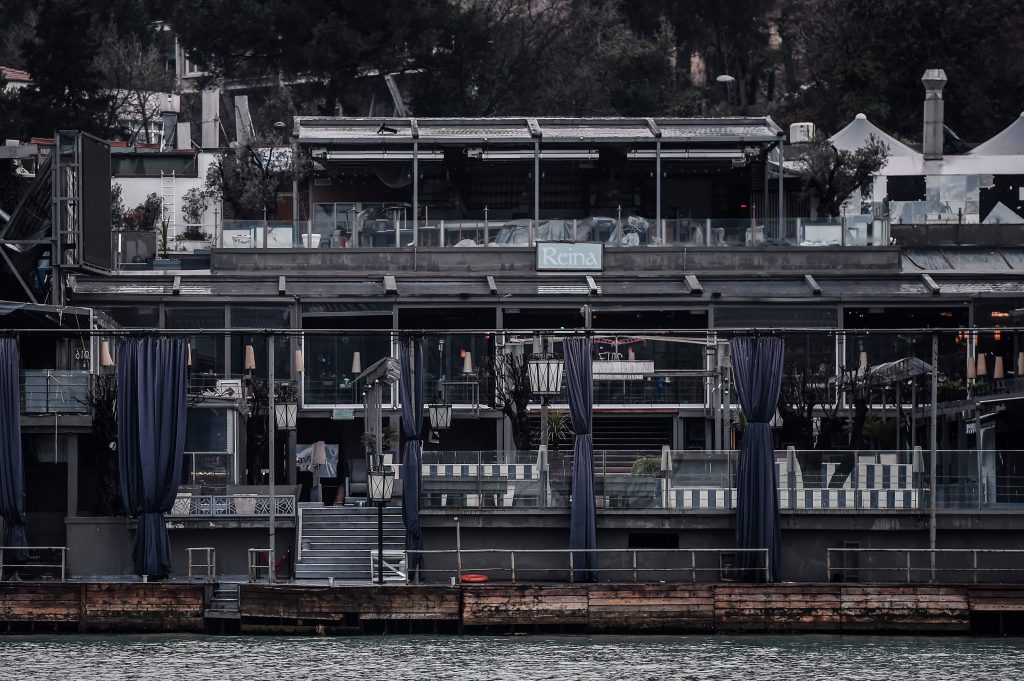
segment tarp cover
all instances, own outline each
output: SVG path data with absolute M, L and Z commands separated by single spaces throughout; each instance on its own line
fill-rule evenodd
M 592 550 L 597 548 L 595 503 L 593 473 L 592 411 L 593 400 L 592 343 L 590 338 L 568 338 L 563 342 L 565 359 L 566 381 L 569 401 L 571 425 L 575 434 L 572 477 L 572 493 L 570 515 L 570 548 L 573 552 L 573 563 L 576 581 L 592 581 L 596 578 L 597 554 Z
M 780 542 L 778 500 L 772 437 L 769 422 L 775 413 L 782 380 L 784 343 L 781 338 L 772 337 L 734 338 L 730 344 L 735 377 L 746 423 L 742 440 L 739 462 L 736 523 L 736 544 L 739 549 L 768 549 L 768 565 L 766 569 L 763 553 L 739 553 L 738 562 L 745 578 L 772 581 L 780 581 Z
M 167 577 L 171 568 L 171 549 L 163 515 L 173 507 L 180 479 L 180 472 L 185 439 L 187 382 L 186 340 L 182 338 L 129 338 L 120 342 L 117 368 L 118 384 L 117 417 L 119 457 L 122 498 L 130 516 L 139 518 L 133 551 L 134 573 L 159 578 Z
M 422 338 L 403 339 L 400 348 L 400 372 L 399 385 L 402 408 L 401 419 L 402 434 L 404 438 L 402 466 L 403 494 L 402 514 L 406 530 L 405 545 L 407 551 L 423 551 L 422 531 L 420 523 L 419 502 L 421 474 L 421 436 L 423 417 L 423 368 L 426 364 Z M 421 553 L 411 553 L 408 558 L 407 568 L 410 574 L 423 569 L 423 557 Z
M 0 516 L 4 521 L 3 547 L 23 547 L 27 545 L 25 530 L 26 521 L 20 423 L 20 389 L 19 358 L 17 342 L 14 338 L 1 338 L 0 343 Z M 27 558 L 27 550 L 5 551 L 5 558 L 19 563 Z

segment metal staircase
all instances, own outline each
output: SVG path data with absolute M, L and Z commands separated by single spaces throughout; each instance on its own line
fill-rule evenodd
M 371 577 L 371 557 L 378 549 L 378 532 L 377 509 L 373 507 L 339 506 L 322 506 L 317 503 L 299 503 L 299 549 L 295 572 L 296 579 L 333 579 L 369 581 Z M 400 507 L 388 507 L 384 513 L 384 551 L 400 551 L 404 549 L 404 528 Z

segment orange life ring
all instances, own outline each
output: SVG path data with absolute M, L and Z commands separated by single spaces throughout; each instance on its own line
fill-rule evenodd
M 479 574 L 463 574 L 461 577 L 461 581 L 464 583 L 480 583 L 487 582 L 489 578 L 485 575 Z

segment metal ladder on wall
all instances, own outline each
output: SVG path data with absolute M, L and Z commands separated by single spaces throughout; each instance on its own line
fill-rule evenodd
M 167 238 L 168 242 L 173 241 L 177 235 L 176 230 L 176 211 L 175 198 L 176 176 L 174 171 L 167 175 L 161 170 L 161 189 L 162 211 L 161 220 L 167 219 L 169 224 Z

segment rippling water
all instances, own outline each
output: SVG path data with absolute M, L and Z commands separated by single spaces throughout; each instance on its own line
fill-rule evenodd
M 0 636 L 0 679 L 160 679 L 326 679 L 331 681 L 421 679 L 618 679 L 822 679 L 893 680 L 916 679 L 1024 679 L 1024 639 L 879 638 L 818 636 L 761 637 L 681 636 L 671 637 L 603 636 L 429 637 L 407 636 L 333 638 L 167 636 Z

